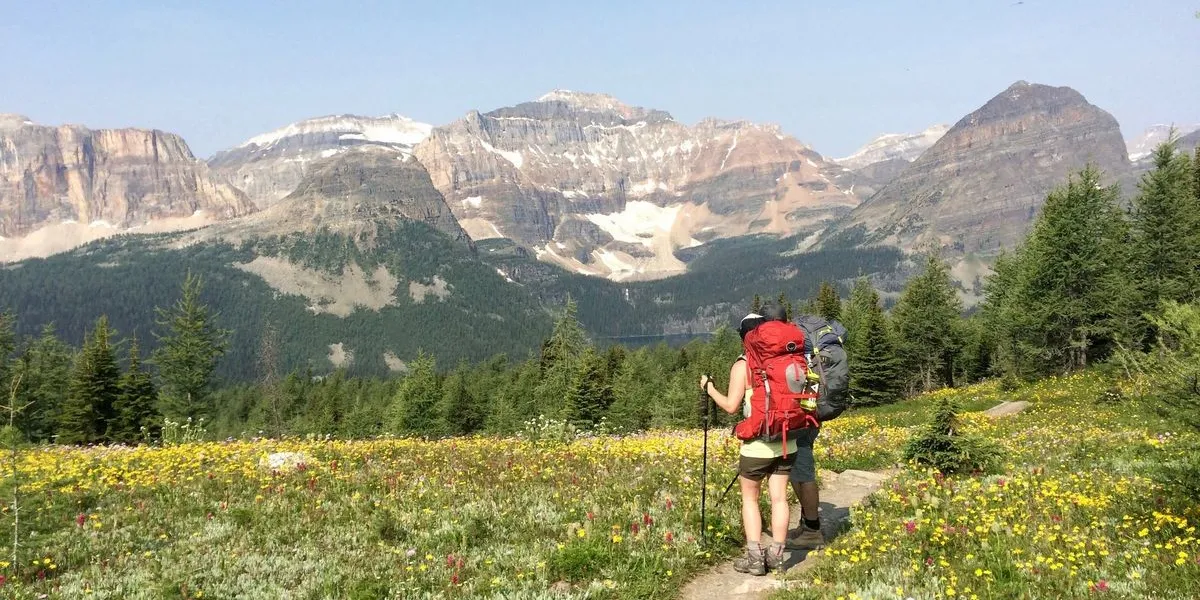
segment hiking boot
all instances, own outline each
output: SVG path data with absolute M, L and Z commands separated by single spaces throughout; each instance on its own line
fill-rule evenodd
M 802 524 L 792 536 L 788 537 L 786 541 L 787 547 L 791 549 L 817 549 L 825 546 L 825 539 L 821 529 L 812 529 Z
M 756 550 L 752 550 L 748 548 L 743 556 L 738 558 L 733 561 L 733 568 L 739 572 L 758 576 L 766 574 L 766 565 L 764 553 L 761 549 Z
M 782 572 L 785 560 L 784 553 L 784 548 L 783 545 L 767 549 L 764 553 L 765 570 L 773 572 Z

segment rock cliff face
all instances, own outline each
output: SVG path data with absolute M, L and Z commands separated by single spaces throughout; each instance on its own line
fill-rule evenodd
M 252 212 L 253 206 L 242 192 L 213 178 L 205 164 L 195 159 L 181 137 L 160 131 L 133 129 L 91 130 L 78 126 L 42 127 L 18 115 L 0 115 L 0 262 L 54 253 L 94 239 L 126 230 L 151 231 L 191 227 Z
M 850 217 L 824 236 L 822 243 L 891 244 L 908 250 L 929 243 L 955 251 L 988 254 L 1019 243 L 1052 188 L 1065 182 L 1069 174 L 1092 162 L 1104 171 L 1110 182 L 1126 177 L 1130 166 L 1117 122 L 1110 114 L 1088 103 L 1083 96 L 1071 88 L 1047 86 L 1020 81 L 967 116 L 881 190 L 854 210 Z
M 393 149 L 365 146 L 313 161 L 294 191 L 268 208 L 248 216 L 215 225 L 194 233 L 192 240 L 219 238 L 235 241 L 296 233 L 313 233 L 324 230 L 347 235 L 366 246 L 370 246 L 377 227 L 403 220 L 424 222 L 466 244 L 471 243 L 421 164 L 410 155 L 398 155 Z
M 252 138 L 236 148 L 220 152 L 209 160 L 209 167 L 227 182 L 245 192 L 259 208 L 266 208 L 294 191 L 314 161 L 358 148 L 370 146 L 394 150 L 397 155 L 411 155 L 412 148 L 429 135 L 432 126 L 398 115 L 392 115 L 376 118 L 346 115 L 309 119 Z
M 486 113 L 473 112 L 451 124 L 438 128 L 414 150 L 466 230 L 476 239 L 508 237 L 535 248 L 541 258 L 584 273 L 622 279 L 662 277 L 684 270 L 674 251 L 716 238 L 755 233 L 796 233 L 848 212 L 859 199 L 832 181 L 842 170 L 776 127 L 706 119 L 692 128 L 677 122 L 666 112 L 629 106 L 607 95 L 555 91 L 535 101 Z

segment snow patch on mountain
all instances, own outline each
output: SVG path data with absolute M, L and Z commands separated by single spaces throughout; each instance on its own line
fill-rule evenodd
M 1182 137 L 1200 129 L 1200 124 L 1179 125 L 1155 124 L 1145 130 L 1141 135 L 1126 142 L 1129 158 L 1133 163 L 1150 156 L 1156 147 L 1168 139 L 1173 127 L 1178 137 Z
M 486 150 L 500 156 L 509 162 L 515 167 L 519 169 L 521 168 L 524 162 L 522 154 L 519 152 L 501 150 L 493 146 L 485 140 L 481 139 L 478 141 Z
M 660 207 L 648 201 L 629 201 L 622 212 L 606 214 L 589 214 L 584 216 L 590 221 L 598 226 L 618 241 L 651 246 L 656 233 L 671 231 L 682 205 L 675 205 L 667 207 Z
M 857 169 L 886 160 L 900 158 L 911 162 L 940 139 L 950 129 L 949 125 L 939 124 L 915 134 L 886 134 L 879 136 L 865 145 L 853 154 L 842 158 L 834 159 L 834 162 L 851 169 Z
M 598 93 L 581 92 L 561 89 L 556 89 L 538 98 L 537 102 L 562 102 L 578 109 L 594 111 L 625 111 L 630 108 L 611 95 Z
M 433 126 L 396 114 L 376 118 L 347 115 L 326 116 L 297 122 L 275 130 L 251 138 L 238 147 L 267 147 L 291 137 L 324 133 L 341 133 L 339 140 L 355 140 L 383 144 L 412 147 L 427 138 L 432 130 Z

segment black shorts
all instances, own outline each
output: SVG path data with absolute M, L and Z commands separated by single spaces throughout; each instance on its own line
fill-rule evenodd
M 792 469 L 792 457 L 757 458 L 744 456 L 739 456 L 739 476 L 757 482 L 773 474 L 786 474 Z

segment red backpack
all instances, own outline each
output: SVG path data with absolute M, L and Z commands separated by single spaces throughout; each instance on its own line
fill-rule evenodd
M 749 417 L 737 424 L 734 429 L 735 436 L 744 441 L 757 440 L 772 442 L 783 441 L 786 454 L 787 438 L 802 429 L 819 427 L 815 404 L 817 396 L 808 384 L 808 366 L 804 354 L 804 335 L 801 329 L 792 323 L 769 320 L 748 333 L 743 341 L 752 389 Z

